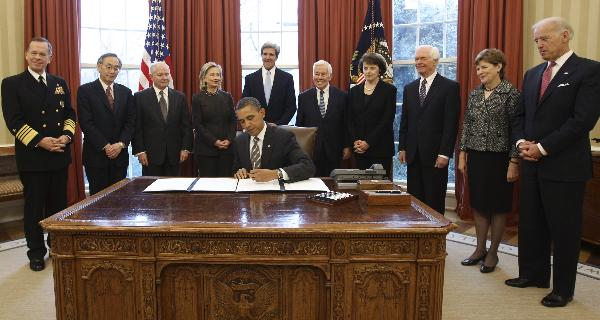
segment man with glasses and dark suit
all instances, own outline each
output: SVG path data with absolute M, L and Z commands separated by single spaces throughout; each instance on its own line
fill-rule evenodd
M 83 163 L 89 184 L 89 191 L 92 195 L 113 184 L 125 178 L 127 173 L 129 157 L 127 148 L 134 134 L 135 126 L 135 112 L 132 93 L 130 89 L 120 84 L 114 82 L 118 75 L 122 65 L 121 61 L 115 53 L 105 53 L 97 60 L 97 69 L 99 73 L 99 79 L 85 84 L 79 87 L 77 95 L 79 123 L 84 135 L 83 152 Z

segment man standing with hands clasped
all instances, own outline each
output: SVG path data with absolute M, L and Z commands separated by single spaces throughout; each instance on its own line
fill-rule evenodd
M 52 45 L 46 38 L 36 37 L 31 40 L 25 54 L 28 67 L 23 73 L 6 78 L 2 82 L 1 89 L 3 114 L 8 128 L 15 137 L 16 162 L 24 193 L 24 231 L 27 243 L 30 270 L 40 271 L 45 268 L 44 258 L 47 250 L 44 244 L 43 231 L 38 222 L 51 215 L 65 208 L 67 204 L 67 170 L 71 160 L 70 143 L 75 131 L 75 113 L 71 106 L 70 91 L 64 79 L 46 72 L 46 68 L 52 58 Z
M 100 56 L 97 62 L 97 69 L 99 73 L 99 79 L 80 86 L 77 94 L 78 108 L 78 114 L 81 128 L 84 135 L 83 152 L 83 162 L 88 180 L 90 196 L 126 177 L 129 158 L 127 148 L 133 136 L 135 127 L 135 112 L 131 90 L 124 86 L 115 82 L 122 65 L 121 61 L 115 53 L 107 53 Z
M 553 253 L 552 291 L 540 301 L 545 307 L 563 307 L 573 299 L 580 243 L 583 199 L 586 181 L 592 176 L 592 164 L 589 132 L 597 122 L 600 112 L 600 63 L 577 56 L 568 46 L 574 34 L 572 27 L 561 17 L 549 17 L 541 20 L 532 26 L 533 37 L 540 55 L 545 62 L 527 71 L 524 76 L 521 100 L 513 120 L 513 139 L 521 155 L 521 185 L 519 229 L 519 276 L 505 281 L 506 285 L 519 288 L 532 287 L 548 288 L 551 274 L 551 250 Z

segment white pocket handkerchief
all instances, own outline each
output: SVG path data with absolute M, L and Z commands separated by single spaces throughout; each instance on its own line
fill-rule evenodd
M 571 84 L 567 83 L 562 83 L 557 86 L 558 87 L 563 87 L 568 86 Z

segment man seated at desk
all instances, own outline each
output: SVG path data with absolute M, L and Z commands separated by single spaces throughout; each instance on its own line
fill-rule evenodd
M 235 141 L 233 173 L 235 178 L 242 179 L 251 178 L 259 182 L 263 182 L 278 179 L 290 182 L 304 180 L 313 176 L 315 172 L 315 167 L 311 159 L 299 146 L 293 133 L 274 126 L 269 126 L 264 122 L 265 110 L 256 98 L 244 97 L 236 105 L 236 116 L 244 132 L 236 137 Z

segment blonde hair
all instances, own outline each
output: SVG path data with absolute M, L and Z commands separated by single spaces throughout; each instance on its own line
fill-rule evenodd
M 223 79 L 223 74 L 222 67 L 218 64 L 214 62 L 210 61 L 210 62 L 205 63 L 201 68 L 199 76 L 200 82 L 200 88 L 202 91 L 206 91 L 207 89 L 205 78 L 207 74 L 209 69 L 215 67 L 218 69 L 221 75 L 221 84 Z M 218 89 L 221 89 L 220 85 Z

